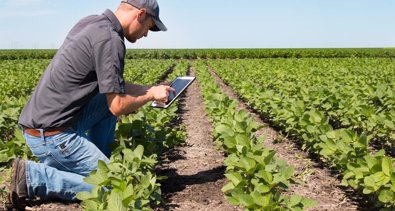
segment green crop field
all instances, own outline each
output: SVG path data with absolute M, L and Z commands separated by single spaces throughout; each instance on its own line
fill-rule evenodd
M 316 205 L 316 201 L 287 191 L 294 182 L 294 167 L 277 157 L 276 151 L 265 147 L 262 139 L 254 134 L 260 127 L 247 112 L 238 110 L 235 102 L 223 93 L 213 78 L 213 74 L 217 75 L 258 115 L 284 136 L 298 142 L 301 150 L 308 152 L 333 171 L 340 180 L 343 186 L 364 197 L 375 209 L 395 210 L 395 49 L 217 49 L 175 50 L 127 50 L 124 75 L 126 80 L 133 83 L 156 84 L 165 80 L 170 81 L 180 75 L 186 75 L 193 69 L 199 82 L 206 112 L 213 126 L 214 140 L 226 155 L 224 176 L 228 179 L 222 190 L 229 203 L 250 210 L 305 210 Z M 162 176 L 155 169 L 163 152 L 181 144 L 186 138 L 185 127 L 176 123 L 180 116 L 178 103 L 165 110 L 154 109 L 147 105 L 134 113 L 120 118 L 116 130 L 116 145 L 109 164 L 101 162 L 98 169 L 90 174 L 85 181 L 95 186 L 92 191 L 78 194 L 82 207 L 88 210 L 108 209 L 117 206 L 132 210 L 151 210 L 161 202 L 161 187 L 158 183 Z M 25 143 L 17 124 L 18 116 L 56 50 L 1 50 L 0 55 L 0 167 L 1 175 L 9 174 L 11 161 L 17 157 L 34 159 Z M 0 185 L 0 202 L 4 201 L 7 189 Z M 9 180 L 2 175 L 0 182 L 5 184 Z

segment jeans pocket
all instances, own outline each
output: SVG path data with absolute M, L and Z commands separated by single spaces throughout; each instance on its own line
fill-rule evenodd
M 42 147 L 38 147 L 30 148 L 31 151 L 34 156 L 40 159 L 40 161 L 44 160 L 42 159 L 48 156 L 49 154 L 50 156 L 50 151 L 44 146 L 40 146 Z
M 41 160 L 45 157 L 49 155 L 50 153 L 47 146 L 43 140 L 41 138 L 27 135 L 25 135 L 26 143 L 30 149 L 33 155 Z
M 60 154 L 64 157 L 68 157 L 70 155 L 79 148 L 81 144 L 81 140 L 79 136 L 78 135 L 74 133 L 75 134 L 69 134 L 66 136 L 59 137 L 59 139 L 55 140 L 54 139 L 55 145 L 55 147 Z

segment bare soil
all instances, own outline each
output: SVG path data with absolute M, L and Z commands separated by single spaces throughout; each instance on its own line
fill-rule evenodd
M 223 165 L 224 157 L 223 153 L 217 150 L 213 144 L 212 129 L 212 125 L 209 121 L 205 111 L 199 85 L 199 80 L 197 79 L 186 91 L 186 95 L 180 106 L 181 121 L 186 126 L 187 136 L 185 145 L 174 149 L 166 154 L 163 158 L 162 164 L 160 167 L 161 175 L 165 175 L 169 178 L 162 183 L 162 190 L 165 202 L 165 206 L 158 208 L 158 210 L 193 210 L 222 211 L 243 210 L 228 204 L 221 189 L 226 182 L 223 174 L 225 169 Z M 194 76 L 194 71 L 190 74 Z
M 331 210 L 335 211 L 342 210 L 365 210 L 365 208 L 359 206 L 359 202 L 349 198 L 347 192 L 340 185 L 340 181 L 333 176 L 327 168 L 323 168 L 321 163 L 318 163 L 312 160 L 307 153 L 301 150 L 290 140 L 283 138 L 281 142 L 276 143 L 278 133 L 260 118 L 260 116 L 251 110 L 230 87 L 226 85 L 213 69 L 209 69 L 215 80 L 219 85 L 222 91 L 231 98 L 239 101 L 239 108 L 248 111 L 255 121 L 266 126 L 260 130 L 255 134 L 258 136 L 262 135 L 266 136 L 265 145 L 266 146 L 276 151 L 277 157 L 286 161 L 287 163 L 295 168 L 295 175 L 298 182 L 299 183 L 291 185 L 289 193 L 295 193 L 315 200 L 319 203 L 315 208 L 310 209 L 319 211 L 326 210 Z M 366 208 L 367 211 L 372 209 Z

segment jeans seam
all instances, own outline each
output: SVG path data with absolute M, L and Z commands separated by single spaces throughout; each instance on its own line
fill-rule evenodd
M 73 172 L 74 174 L 74 171 L 73 171 L 69 168 L 66 166 L 55 157 L 52 153 L 53 152 L 49 152 L 50 155 L 55 161 L 66 169 L 67 169 L 68 172 Z
M 28 196 L 30 199 L 34 197 L 31 195 L 34 195 L 30 192 L 33 192 L 29 189 L 31 188 L 30 169 L 29 161 L 26 161 L 25 165 L 26 169 L 25 168 L 26 174 L 26 181 Z

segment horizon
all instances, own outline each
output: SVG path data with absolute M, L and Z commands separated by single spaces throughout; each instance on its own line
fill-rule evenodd
M 333 50 L 340 49 L 338 50 L 345 49 L 395 49 L 395 45 L 394 47 L 339 47 L 341 48 L 333 47 L 324 47 L 326 48 L 319 47 L 303 48 L 305 47 L 285 48 L 256 48 L 125 48 L 128 50 L 267 50 L 274 49 L 285 50 L 290 49 L 290 50 L 294 49 L 299 50 L 307 49 L 305 50 L 315 49 L 319 50 L 320 49 L 335 49 Z M 27 48 L 7 49 L 1 49 L 0 47 L 0 51 L 13 50 L 58 50 L 58 48 L 41 48 L 37 49 L 31 48 Z

